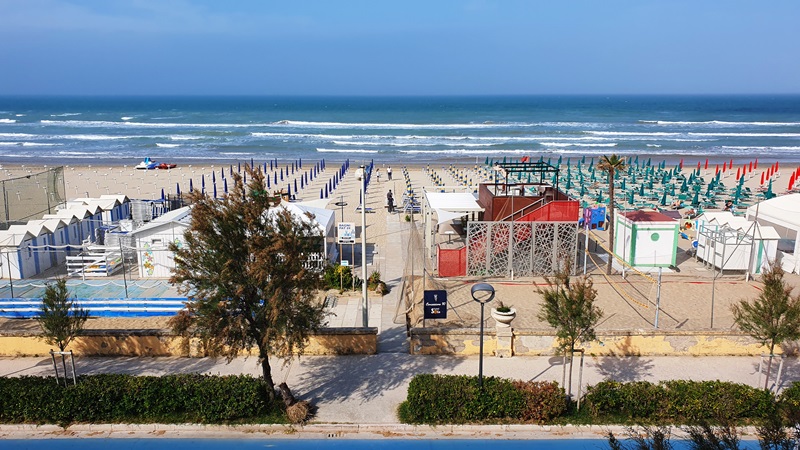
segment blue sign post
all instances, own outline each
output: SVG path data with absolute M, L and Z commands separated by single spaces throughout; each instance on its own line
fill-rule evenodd
M 423 304 L 424 308 L 424 319 L 447 319 L 447 292 L 444 290 L 426 290 L 424 293 L 424 299 Z

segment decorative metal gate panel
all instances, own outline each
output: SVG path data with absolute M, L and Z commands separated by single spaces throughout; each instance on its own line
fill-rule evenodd
M 467 276 L 492 277 L 530 276 L 550 275 L 569 261 L 575 261 L 577 253 L 578 223 L 542 222 L 469 222 L 467 230 Z

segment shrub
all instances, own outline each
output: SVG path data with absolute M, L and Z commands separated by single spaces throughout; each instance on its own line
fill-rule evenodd
M 624 383 L 608 380 L 589 387 L 587 391 L 585 404 L 593 416 L 609 416 L 643 422 L 648 422 L 650 418 L 656 415 L 663 403 L 666 394 L 663 386 L 644 381 Z
M 717 381 L 699 381 L 675 380 L 662 383 L 666 389 L 668 400 L 664 412 L 667 418 L 690 424 L 706 421 L 713 423 L 722 423 L 744 419 L 759 419 L 773 416 L 776 412 L 776 404 L 774 396 L 768 391 L 736 383 Z
M 800 382 L 794 382 L 791 386 L 782 392 L 779 398 L 779 405 L 783 418 L 787 421 L 789 425 L 800 424 Z
M 323 276 L 324 283 L 327 288 L 346 290 L 352 289 L 353 285 L 353 274 L 350 266 L 342 266 L 338 264 L 334 264 L 326 266 Z
M 496 422 L 501 421 L 528 422 L 533 421 L 540 422 L 551 420 L 565 411 L 564 391 L 556 383 L 511 381 L 495 377 L 484 377 L 484 388 L 480 389 L 477 377 L 423 374 L 415 376 L 409 386 L 407 399 L 399 406 L 398 415 L 402 422 L 432 424 Z
M 642 381 L 638 382 L 623 383 L 612 381 L 604 381 L 588 389 L 585 403 L 591 415 L 607 422 L 644 423 L 668 422 L 683 424 L 696 424 L 704 422 L 717 423 L 768 418 L 777 412 L 775 398 L 767 391 L 736 383 L 716 381 L 698 381 L 676 380 L 654 384 Z
M 34 377 L 0 378 L 0 423 L 54 423 L 65 425 L 72 423 L 154 423 L 222 423 L 243 421 L 258 422 L 285 422 L 280 402 L 269 402 L 263 380 L 245 376 L 171 375 L 160 377 L 139 377 L 128 375 L 94 375 L 79 377 L 77 385 L 59 388 L 52 378 Z
M 551 382 L 521 381 L 511 382 L 515 388 L 522 393 L 525 403 L 520 418 L 523 422 L 535 422 L 542 423 L 547 422 L 563 414 L 566 410 L 565 393 L 563 388 L 559 387 L 557 383 Z

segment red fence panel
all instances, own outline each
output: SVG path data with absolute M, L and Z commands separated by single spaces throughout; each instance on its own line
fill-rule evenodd
M 563 222 L 578 221 L 580 217 L 580 202 L 572 200 L 565 201 L 553 201 L 529 213 L 517 220 L 523 222 Z
M 466 276 L 466 247 L 463 247 L 455 249 L 438 247 L 438 272 L 440 277 L 449 277 Z

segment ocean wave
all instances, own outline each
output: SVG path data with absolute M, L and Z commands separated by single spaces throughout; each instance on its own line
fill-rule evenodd
M 337 141 L 335 140 L 331 142 L 336 145 L 365 146 L 377 146 L 398 147 L 421 146 L 454 146 L 477 147 L 490 147 L 498 144 L 490 143 L 465 143 L 461 142 L 455 143 L 451 143 L 431 142 L 427 143 L 413 142 L 384 142 L 376 141 L 378 142 L 356 141 Z
M 51 114 L 50 117 L 65 117 L 81 115 L 83 113 L 64 113 L 60 114 Z
M 800 146 L 722 146 L 721 148 L 725 149 L 742 150 L 768 151 L 772 150 L 785 151 L 796 151 L 800 150 Z
M 126 116 L 124 116 L 119 119 L 123 121 L 128 121 L 133 119 L 135 117 Z
M 41 120 L 41 124 L 50 125 L 82 127 L 118 127 L 116 126 L 151 128 L 233 128 L 256 127 L 263 127 L 269 124 L 232 124 L 210 123 L 154 123 L 138 122 L 94 121 L 66 120 Z
M 64 145 L 59 143 L 49 143 L 27 142 L 0 142 L 0 146 L 17 146 L 30 147 L 34 147 L 41 146 L 39 147 L 59 146 Z
M 399 150 L 399 153 L 408 154 L 423 155 L 427 154 L 432 155 L 440 154 L 445 155 L 481 155 L 504 154 L 513 154 L 517 155 L 522 154 L 533 154 L 535 151 L 528 149 L 489 150 L 459 149 L 449 149 L 447 150 Z
M 190 140 L 199 140 L 204 139 L 204 137 L 198 136 L 185 136 L 178 135 L 174 136 L 169 136 L 169 139 L 177 141 Z
M 8 124 L 12 124 L 17 122 L 16 120 L 12 119 L 2 118 L 1 120 L 0 118 L 0 123 Z
M 617 143 L 596 143 L 592 144 L 574 143 L 566 143 L 544 142 L 540 142 L 539 144 L 546 147 L 614 147 L 618 145 Z
M 0 133 L 0 137 L 11 138 L 30 138 L 37 137 L 36 135 L 25 133 Z
M 616 131 L 586 131 L 586 133 L 594 135 L 607 136 L 681 136 L 685 133 L 671 132 L 638 132 Z
M 317 148 L 316 151 L 322 153 L 365 153 L 370 154 L 379 153 L 378 150 L 354 149 L 333 149 Z
M 70 151 L 59 151 L 58 153 L 59 155 L 68 156 L 82 156 L 86 155 L 91 156 L 101 156 L 110 155 L 113 153 L 109 152 L 90 152 Z
M 662 145 L 656 144 L 646 144 L 647 147 L 651 147 L 658 148 L 662 147 Z
M 223 155 L 236 156 L 247 156 L 254 155 L 257 153 L 253 152 L 221 152 L 219 153 Z
M 175 148 L 180 146 L 180 144 L 172 144 L 160 143 L 156 143 L 156 146 L 160 148 Z
M 727 137 L 800 137 L 800 133 L 732 133 L 710 132 L 689 132 L 688 135 L 695 136 L 704 136 Z
M 479 129 L 502 128 L 531 126 L 535 124 L 517 123 L 513 122 L 505 123 L 468 123 L 446 124 L 438 124 L 426 123 L 422 124 L 404 123 L 354 123 L 332 122 L 299 121 L 289 120 L 282 120 L 268 124 L 272 126 L 282 126 L 304 128 L 344 128 L 367 129 Z
M 641 120 L 640 123 L 648 124 L 667 125 L 690 126 L 710 126 L 733 127 L 756 126 L 796 126 L 800 125 L 800 122 L 768 122 L 760 121 L 746 122 L 724 121 L 715 120 L 709 121 L 672 121 L 650 120 Z

